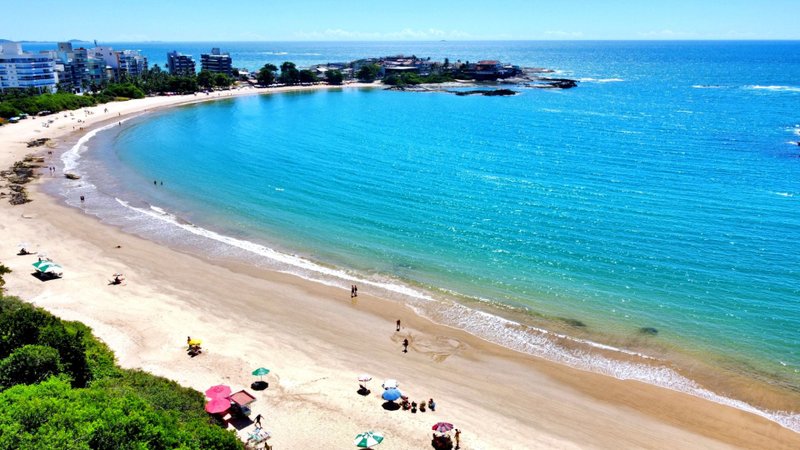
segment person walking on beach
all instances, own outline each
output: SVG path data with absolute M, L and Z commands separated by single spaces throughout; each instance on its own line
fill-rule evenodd
M 351 285 L 351 298 L 355 297 L 355 285 Z
M 258 414 L 255 418 L 255 422 L 257 426 L 257 427 L 261 428 L 262 425 L 261 424 L 262 415 L 260 414 Z
M 358 293 L 358 289 L 357 285 L 353 285 L 353 293 L 354 297 L 357 297 Z
M 403 340 L 403 352 L 406 353 L 408 352 L 408 348 L 409 342 L 407 338 Z
M 456 450 L 460 449 L 460 435 L 461 433 L 459 429 L 455 429 L 455 435 L 454 433 L 455 442 L 456 446 L 455 447 Z
M 401 328 L 401 320 L 398 319 L 396 322 L 396 331 L 399 332 Z

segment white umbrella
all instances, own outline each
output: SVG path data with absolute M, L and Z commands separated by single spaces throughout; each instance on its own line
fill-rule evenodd
M 354 440 L 354 445 L 361 448 L 369 448 L 379 444 L 385 439 L 382 433 L 374 431 L 367 431 L 356 436 Z
M 399 385 L 398 381 L 394 379 L 387 379 L 383 382 L 382 386 L 384 389 L 397 388 Z
M 366 383 L 372 379 L 372 376 L 368 374 L 364 373 L 365 374 L 360 374 L 358 377 L 358 381 Z

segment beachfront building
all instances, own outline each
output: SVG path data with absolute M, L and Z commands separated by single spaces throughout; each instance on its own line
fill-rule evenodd
M 23 52 L 21 45 L 15 42 L 2 42 L 0 46 L 0 91 L 13 88 L 33 88 L 43 91 L 55 92 L 58 81 L 54 58 L 48 54 L 36 54 Z
M 98 79 L 92 81 L 97 83 L 109 80 L 119 81 L 126 76 L 137 77 L 141 75 L 148 67 L 147 59 L 138 50 L 129 50 L 115 51 L 112 47 L 99 46 L 88 50 L 88 56 L 90 60 L 89 70 L 95 74 Z M 104 65 L 101 69 L 100 64 Z
M 223 73 L 228 76 L 233 76 L 232 59 L 228 53 L 221 53 L 219 48 L 212 48 L 211 54 L 201 54 L 201 70 L 208 71 L 214 73 Z
M 196 64 L 191 55 L 184 55 L 175 51 L 167 53 L 167 66 L 168 70 L 171 75 L 191 76 L 195 75 L 196 69 Z

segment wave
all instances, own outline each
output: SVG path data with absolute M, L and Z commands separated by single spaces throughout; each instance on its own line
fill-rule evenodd
M 763 90 L 781 92 L 800 92 L 800 87 L 793 86 L 779 85 L 749 85 L 744 87 L 747 89 L 756 90 Z
M 726 86 L 716 85 L 693 85 L 690 87 L 697 89 L 721 89 L 726 88 Z
M 603 78 L 599 79 L 588 77 L 584 78 L 579 78 L 578 81 L 583 82 L 609 83 L 610 82 L 623 82 L 626 80 L 619 78 Z
M 267 258 L 275 262 L 306 271 L 350 282 L 355 282 L 379 288 L 397 294 L 423 300 L 433 300 L 433 298 L 417 290 L 400 284 L 371 280 L 359 277 L 343 270 L 331 268 L 321 265 L 302 257 L 281 252 L 260 244 L 224 235 L 195 225 L 185 221 L 157 206 L 151 205 L 147 208 L 136 207 L 121 199 L 115 198 L 118 204 L 126 208 L 162 222 L 171 226 L 177 227 L 194 235 L 202 237 Z M 302 272 L 298 273 L 290 270 L 283 271 L 309 279 Z M 315 278 L 312 281 L 323 281 Z

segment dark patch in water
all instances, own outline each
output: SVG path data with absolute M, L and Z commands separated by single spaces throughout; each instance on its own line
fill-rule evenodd
M 638 330 L 640 334 L 648 335 L 650 336 L 654 336 L 658 334 L 658 330 L 656 328 L 652 327 L 643 327 Z
M 586 327 L 586 324 L 579 320 L 570 318 L 560 318 L 558 319 L 562 321 L 568 325 L 575 327 L 579 327 L 582 328 Z

